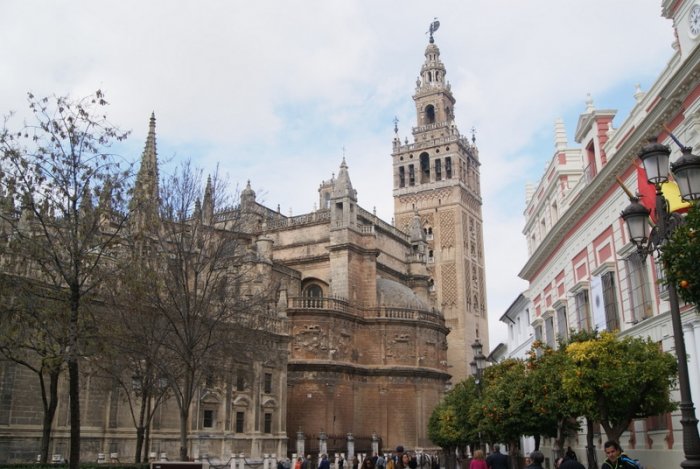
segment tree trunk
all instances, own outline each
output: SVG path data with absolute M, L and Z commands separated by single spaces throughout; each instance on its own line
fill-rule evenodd
M 149 399 L 148 389 L 144 387 L 141 398 L 139 414 L 139 418 L 136 429 L 137 431 L 136 433 L 137 437 L 136 442 L 135 459 L 135 463 L 140 463 L 142 459 L 141 460 L 142 451 L 144 440 L 146 412 L 147 403 Z
M 586 447 L 587 453 L 588 469 L 598 469 L 598 465 L 597 460 L 594 442 L 593 429 L 593 420 L 589 418 L 586 418 L 587 424 L 587 445 Z
M 539 451 L 540 447 L 541 440 L 541 436 L 538 434 L 536 435 L 534 435 L 535 451 Z
M 141 457 L 144 439 L 145 430 L 143 426 L 138 426 L 136 430 L 136 440 L 135 459 L 135 463 L 141 463 Z
M 78 352 L 78 339 L 79 335 L 78 328 L 80 294 L 79 291 L 80 286 L 76 284 L 71 286 L 71 300 L 68 348 L 69 346 L 67 364 L 69 376 L 70 424 L 70 469 L 79 469 L 80 457 L 80 394 Z
M 41 463 L 48 463 L 48 458 L 52 425 L 57 407 L 58 401 L 58 381 L 60 373 L 60 368 L 49 371 L 49 391 L 48 400 L 46 399 L 45 388 L 43 377 L 40 377 L 42 392 L 42 396 L 44 403 L 44 414 L 42 424 L 42 435 L 40 455 Z
M 519 469 L 520 466 L 519 461 L 519 453 L 520 455 L 519 445 L 518 441 L 512 441 L 509 445 L 509 452 L 508 450 L 509 458 L 509 466 L 513 469 Z
M 187 438 L 187 433 L 188 435 L 187 426 L 189 409 L 189 405 L 188 407 L 183 406 L 180 410 L 180 461 L 188 461 Z

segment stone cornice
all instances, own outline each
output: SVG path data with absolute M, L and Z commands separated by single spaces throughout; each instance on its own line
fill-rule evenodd
M 294 360 L 289 360 L 288 367 L 288 373 L 299 372 L 333 372 L 359 376 L 372 377 L 388 376 L 389 377 L 407 377 L 426 378 L 440 380 L 449 380 L 451 375 L 438 369 L 429 368 L 394 366 L 390 365 L 382 366 L 366 366 L 350 363 L 332 362 L 328 361 Z

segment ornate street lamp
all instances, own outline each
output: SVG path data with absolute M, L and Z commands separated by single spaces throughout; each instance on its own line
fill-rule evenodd
M 676 227 L 684 222 L 682 217 L 678 214 L 670 212 L 668 202 L 663 194 L 661 185 L 668 180 L 670 149 L 654 140 L 643 147 L 638 156 L 642 160 L 649 182 L 654 184 L 656 190 L 655 209 L 656 223 L 649 232 L 649 217 L 650 211 L 640 204 L 638 198 L 632 197 L 630 205 L 623 210 L 621 216 L 627 224 L 632 242 L 636 245 L 640 258 L 644 262 L 647 256 L 662 249 L 665 242 L 669 239 Z M 684 468 L 700 468 L 700 439 L 691 394 L 686 349 L 684 339 L 676 286 L 669 283 L 668 288 L 670 312 L 674 337 L 674 344 L 679 366 L 678 371 L 679 380 L 681 421 L 683 433 L 683 446 L 685 459 L 680 466 Z M 691 147 L 682 147 L 683 155 L 670 166 L 680 190 L 682 199 L 688 201 L 700 200 L 700 157 L 691 154 Z
M 485 364 L 486 358 L 483 353 L 483 347 L 478 337 L 471 346 L 473 350 L 473 354 L 474 360 L 470 364 L 472 374 L 475 378 L 476 385 L 480 385 L 482 375 Z

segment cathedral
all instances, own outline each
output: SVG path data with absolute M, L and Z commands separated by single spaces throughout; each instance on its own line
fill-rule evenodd
M 370 442 L 379 442 L 383 451 L 401 445 L 410 450 L 436 448 L 427 435 L 428 418 L 450 384 L 469 376 L 475 340 L 488 350 L 488 330 L 485 295 L 479 160 L 476 143 L 460 134 L 455 123 L 455 101 L 438 48 L 431 34 L 413 97 L 416 110 L 416 126 L 412 130 L 413 142 L 400 140 L 397 128 L 391 147 L 393 189 L 396 220 L 390 224 L 358 205 L 349 163 L 343 159 L 335 176 L 319 183 L 317 211 L 290 217 L 259 203 L 249 181 L 235 208 L 214 207 L 210 196 L 197 214 L 217 229 L 228 230 L 227 220 L 235 216 L 245 221 L 238 226 L 255 260 L 276 289 L 272 312 L 278 320 L 266 355 L 249 362 L 240 360 L 210 383 L 204 383 L 190 413 L 189 454 L 198 457 L 204 454 L 226 460 L 233 453 L 259 459 L 263 454 L 292 455 L 303 441 L 305 452 L 315 454 L 322 439 L 328 452 L 345 452 L 349 438 L 358 451 L 370 452 Z M 41 412 L 31 375 L 11 362 L 0 362 L 0 462 L 32 460 L 36 454 L 41 433 Z M 94 460 L 99 453 L 118 453 L 122 461 L 134 458 L 134 429 L 118 389 L 96 376 L 84 380 L 83 460 Z M 177 457 L 177 407 L 168 401 L 162 404 L 149 430 L 149 453 Z M 51 453 L 66 455 L 68 430 L 66 382 L 61 382 L 62 395 L 53 429 Z M 157 177 L 155 120 L 152 116 L 142 163 L 151 169 L 140 173 Z M 140 181 L 144 186 L 157 187 L 157 182 Z

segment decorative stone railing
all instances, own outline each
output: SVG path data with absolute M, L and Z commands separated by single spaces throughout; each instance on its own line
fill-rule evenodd
M 444 317 L 436 310 L 426 310 L 404 307 L 371 307 L 351 306 L 347 300 L 339 298 L 327 297 L 314 298 L 306 297 L 295 297 L 289 299 L 289 309 L 300 311 L 325 311 L 351 314 L 366 319 L 410 320 L 417 321 L 425 321 L 444 326 Z

